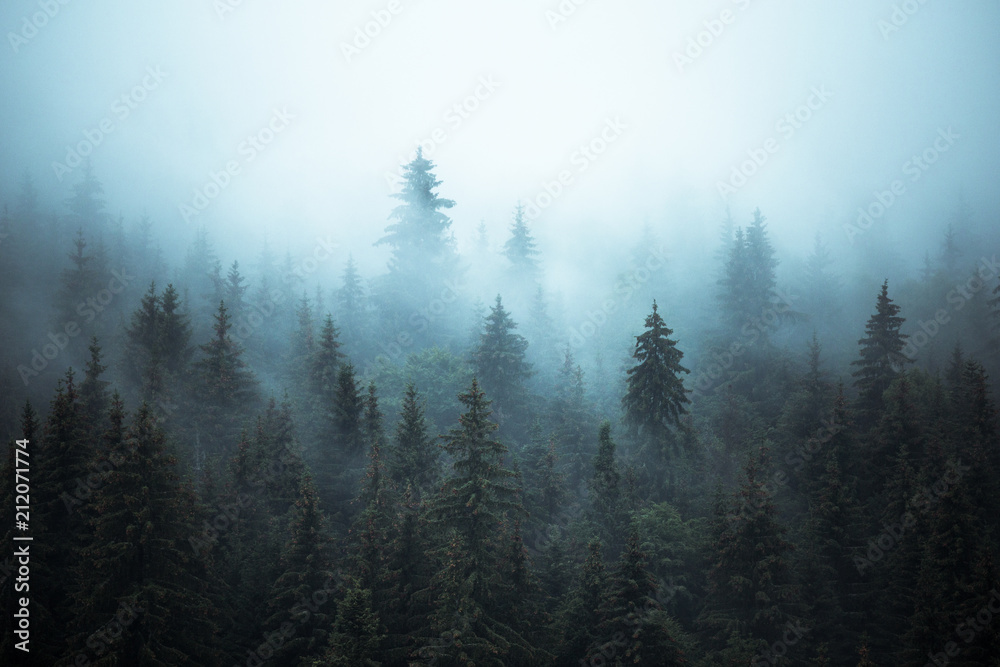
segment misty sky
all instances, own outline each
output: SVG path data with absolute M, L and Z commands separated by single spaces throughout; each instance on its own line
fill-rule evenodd
M 373 269 L 385 256 L 370 246 L 381 234 L 392 204 L 387 178 L 422 140 L 444 183 L 439 193 L 458 202 L 450 212 L 460 247 L 470 245 L 476 226 L 485 219 L 496 246 L 503 242 L 515 202 L 534 202 L 565 171 L 569 185 L 531 223 L 549 262 L 576 266 L 623 226 L 633 239 L 643 223 L 653 224 L 664 237 L 714 242 L 726 205 L 717 188 L 742 163 L 770 145 L 767 161 L 728 200 L 738 224 L 747 224 L 756 205 L 766 213 L 777 247 L 805 250 L 820 229 L 840 253 L 849 248 L 843 227 L 897 178 L 906 188 L 880 222 L 897 238 L 936 244 L 959 195 L 982 217 L 1000 209 L 995 179 L 1000 170 L 1000 4 L 993 2 L 851 0 L 839 3 L 742 1 L 684 2 L 472 2 L 416 0 L 346 2 L 236 0 L 110 1 L 100 3 L 10 0 L 0 8 L 4 39 L 0 84 L 5 93 L 0 110 L 0 198 L 12 204 L 20 172 L 30 168 L 43 195 L 61 200 L 81 173 L 73 169 L 59 181 L 53 164 L 104 124 L 112 129 L 93 150 L 92 160 L 112 211 L 130 221 L 147 211 L 161 237 L 187 243 L 185 227 L 203 223 L 219 237 L 286 239 L 332 233 Z M 232 161 L 240 170 L 189 224 L 178 210 Z M 913 181 L 906 163 L 929 148 L 950 127 L 953 139 L 929 166 Z M 805 121 L 779 125 L 782 118 L 797 111 Z M 274 137 L 257 150 L 247 136 Z M 579 149 L 589 144 L 605 150 L 588 156 Z M 698 36 L 707 46 L 685 52 Z

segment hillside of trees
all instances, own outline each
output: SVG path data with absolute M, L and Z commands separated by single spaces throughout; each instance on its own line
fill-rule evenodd
M 672 250 L 667 224 L 651 223 L 601 295 L 584 308 L 546 282 L 546 259 L 523 207 L 511 201 L 509 235 L 497 243 L 485 234 L 460 252 L 436 167 L 418 151 L 371 242 L 391 256 L 387 265 L 371 273 L 348 254 L 331 281 L 314 265 L 332 252 L 321 238 L 304 258 L 269 245 L 223 260 L 209 228 L 160 231 L 150 218 L 126 219 L 105 196 L 98 173 L 86 164 L 66 202 L 41 200 L 28 173 L 0 217 L 0 434 L 7 445 L 0 481 L 0 532 L 14 545 L 16 440 L 30 442 L 33 665 L 407 666 L 746 665 L 1000 665 L 1000 530 L 1000 440 L 992 379 L 1000 370 L 1000 250 L 960 207 L 916 272 L 881 271 L 900 258 L 877 251 L 848 274 L 820 235 L 808 257 L 780 257 L 762 211 L 736 212 L 720 225 L 720 242 L 693 266 Z M 6 610 L 15 609 L 17 566 L 10 549 L 0 555 L 0 589 Z M 3 664 L 15 664 L 16 620 L 8 610 L 0 621 Z M 162 233 L 191 237 L 183 258 L 161 250 Z

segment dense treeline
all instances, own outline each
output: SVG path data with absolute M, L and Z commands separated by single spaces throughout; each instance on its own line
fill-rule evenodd
M 379 244 L 392 251 L 388 269 L 367 281 L 349 258 L 337 285 L 312 285 L 296 260 L 265 248 L 253 263 L 223 265 L 206 230 L 198 231 L 182 264 L 163 256 L 146 217 L 130 227 L 106 214 L 102 186 L 88 165 L 63 214 L 45 214 L 29 175 L 0 221 L 0 431 L 10 442 L 0 482 L 0 514 L 7 545 L 14 534 L 14 439 L 31 441 L 32 658 L 37 664 L 212 665 L 845 665 L 1000 664 L 1000 585 L 996 559 L 1000 545 L 1000 445 L 990 375 L 998 366 L 1000 292 L 995 261 L 966 262 L 952 226 L 919 276 L 898 287 L 881 278 L 849 283 L 832 273 L 831 251 L 819 237 L 792 294 L 778 286 L 778 258 L 760 210 L 745 227 L 724 223 L 715 279 L 700 288 L 705 304 L 684 322 L 690 338 L 675 335 L 678 291 L 662 274 L 630 281 L 624 333 L 566 313 L 559 296 L 544 289 L 542 257 L 520 205 L 500 254 L 492 251 L 483 226 L 472 257 L 459 253 L 431 162 L 417 152 Z M 496 280 L 490 303 L 476 302 L 460 286 L 478 272 Z M 4 608 L 12 610 L 17 576 L 9 558 L 0 568 Z M 0 639 L 6 659 L 14 654 L 13 616 L 5 612 Z M 600 354 L 580 360 L 572 337 L 592 338 Z M 661 247 L 650 228 L 635 255 Z

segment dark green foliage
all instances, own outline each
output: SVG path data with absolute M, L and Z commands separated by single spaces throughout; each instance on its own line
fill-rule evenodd
M 485 325 L 476 348 L 472 354 L 477 376 L 484 390 L 496 404 L 497 419 L 504 431 L 514 435 L 524 435 L 523 411 L 527 408 L 525 398 L 525 382 L 533 373 L 531 366 L 524 358 L 528 343 L 524 337 L 514 332 L 517 325 L 503 306 L 499 294 L 485 321 Z
M 423 408 L 414 384 L 408 384 L 406 389 L 399 421 L 396 428 L 393 446 L 389 460 L 389 474 L 399 490 L 410 486 L 416 500 L 426 496 L 434 490 L 440 475 L 439 462 L 439 451 L 429 438 Z
M 671 447 L 670 428 L 679 425 L 681 415 L 687 412 L 685 405 L 690 402 L 679 374 L 690 372 L 680 364 L 683 354 L 676 346 L 676 341 L 669 339 L 673 331 L 667 327 L 657 311 L 657 305 L 654 299 L 651 313 L 645 320 L 646 331 L 637 336 L 633 356 L 637 364 L 628 370 L 627 390 L 622 402 L 626 422 L 635 434 L 639 436 L 654 455 L 661 458 L 669 455 Z
M 94 537 L 81 551 L 74 572 L 74 634 L 70 645 L 95 650 L 97 659 L 91 664 L 186 664 L 195 659 L 207 665 L 216 662 L 213 633 L 215 612 L 207 595 L 206 566 L 186 552 L 186 542 L 193 529 L 195 498 L 189 487 L 183 484 L 173 470 L 176 464 L 148 406 L 142 404 L 125 433 L 110 437 L 107 456 L 114 466 L 93 496 L 93 515 L 89 522 Z M 120 636 L 106 632 L 108 623 L 117 618 L 123 629 Z M 123 418 L 118 406 L 111 418 L 113 426 Z
M 793 595 L 789 556 L 794 546 L 784 539 L 786 529 L 778 522 L 773 498 L 766 485 L 769 463 L 767 446 L 761 446 L 748 460 L 744 470 L 744 479 L 736 495 L 726 505 L 717 523 L 713 563 L 709 572 L 709 598 L 700 620 L 705 628 L 715 636 L 717 642 L 724 643 L 733 633 L 771 644 L 779 639 L 785 623 L 791 620 L 791 606 Z
M 899 374 L 905 364 L 911 362 L 903 353 L 905 340 L 909 337 L 899 331 L 905 320 L 898 316 L 900 309 L 888 296 L 887 280 L 885 281 L 877 298 L 876 311 L 869 319 L 865 330 L 866 336 L 858 341 L 860 348 L 860 358 L 850 363 L 859 368 L 851 374 L 856 378 L 854 384 L 859 390 L 858 406 L 863 415 L 868 419 L 882 406 L 882 394 Z

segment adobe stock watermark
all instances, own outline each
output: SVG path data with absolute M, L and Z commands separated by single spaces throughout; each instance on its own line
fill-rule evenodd
M 279 651 L 287 641 L 291 639 L 297 634 L 299 627 L 308 622 L 312 615 L 318 613 L 321 607 L 331 600 L 336 592 L 343 586 L 345 579 L 339 570 L 335 572 L 330 572 L 321 587 L 309 593 L 308 597 L 304 594 L 300 596 L 294 605 L 287 610 L 291 618 L 297 620 L 297 625 L 290 620 L 284 622 L 277 628 L 271 632 L 265 634 L 263 642 L 255 647 L 246 651 L 247 658 L 244 664 L 248 667 L 261 667 Z
M 370 46 L 372 40 L 379 36 L 408 5 L 412 4 L 412 0 L 407 0 L 404 7 L 402 0 L 389 0 L 385 8 L 370 12 L 372 19 L 361 26 L 355 27 L 353 40 L 349 42 L 342 41 L 339 46 L 342 54 L 348 64 Z
M 32 378 L 36 377 L 67 347 L 70 339 L 80 335 L 83 330 L 77 319 L 65 321 L 61 331 L 47 333 L 49 342 L 43 344 L 41 351 L 33 347 L 30 366 L 23 364 L 17 366 L 17 371 L 25 386 L 29 385 Z M 77 303 L 76 312 L 87 326 L 92 323 L 111 303 L 117 295 L 121 294 L 135 276 L 131 275 L 123 268 L 120 272 L 112 270 L 107 286 L 96 294 Z
M 286 300 L 286 292 L 274 286 L 262 299 L 249 302 L 243 315 L 236 319 L 233 325 L 231 337 L 236 342 L 243 344 L 268 320 L 274 315 L 277 310 Z M 339 248 L 339 244 L 333 241 L 329 234 L 324 237 L 318 237 L 316 245 L 311 252 L 281 276 L 281 282 L 288 287 L 295 278 L 304 280 L 333 256 L 333 251 Z
M 546 10 L 545 17 L 548 22 L 551 29 L 555 31 L 560 24 L 569 20 L 569 18 L 575 14 L 578 8 L 586 4 L 589 0 L 561 0 L 555 8 Z
M 220 20 L 225 20 L 228 14 L 233 13 L 238 8 L 243 5 L 243 0 L 214 0 L 213 5 L 215 11 Z
M 667 263 L 668 255 L 665 245 L 651 249 L 640 265 L 634 267 L 616 282 L 611 294 L 601 302 L 599 308 L 586 312 L 586 319 L 576 326 L 569 328 L 568 342 L 572 349 L 579 349 L 607 323 L 610 316 L 631 299 L 639 288 L 650 280 L 655 272 L 660 271 Z M 634 263 L 634 259 L 630 258 L 630 263 Z
M 763 309 L 760 315 L 752 318 L 741 327 L 740 333 L 742 338 L 731 343 L 727 349 L 713 354 L 714 362 L 700 365 L 705 369 L 699 369 L 693 378 L 694 396 L 701 396 L 710 391 L 716 382 L 722 378 L 726 370 L 732 367 L 736 360 L 750 349 L 761 336 L 778 327 L 784 314 L 792 311 L 793 301 L 800 299 L 797 295 L 787 294 L 781 290 L 775 290 L 779 301 Z
M 728 181 L 717 181 L 716 187 L 719 195 L 725 202 L 728 195 L 733 194 L 746 185 L 749 179 L 756 174 L 781 147 L 781 142 L 773 137 L 768 137 L 760 148 L 753 148 L 746 151 L 748 158 L 732 169 Z M 814 112 L 820 110 L 833 95 L 824 85 L 812 87 L 804 103 L 779 118 L 775 124 L 775 129 L 787 141 L 813 117 Z
M 380 337 L 377 343 L 382 353 L 365 363 L 363 375 L 370 376 L 374 371 L 375 365 L 395 362 L 414 345 L 415 341 L 413 334 L 425 332 L 435 321 L 444 317 L 451 305 L 458 300 L 469 285 L 468 281 L 462 282 L 456 279 L 444 279 L 442 290 L 422 308 L 415 309 L 408 318 L 409 329 L 399 331 L 393 337 Z
M 884 40 L 888 40 L 890 34 L 897 32 L 909 22 L 910 18 L 919 12 L 922 6 L 926 4 L 929 0 L 905 0 L 902 3 L 893 5 L 893 10 L 887 20 L 882 18 L 878 21 L 877 26 Z
M 917 517 L 909 508 L 900 518 L 897 523 L 883 523 L 883 530 L 868 543 L 868 549 L 864 557 L 857 555 L 853 557 L 854 564 L 860 575 L 884 558 L 885 554 L 894 548 L 908 532 L 917 525 Z M 922 515 L 934 507 L 944 495 L 954 490 L 965 474 L 972 470 L 971 466 L 962 465 L 961 459 L 954 461 L 948 461 L 946 465 L 947 471 L 934 484 L 919 491 L 911 497 L 906 505 Z
M 989 629 L 995 615 L 1000 614 L 1000 592 L 995 588 L 990 591 L 989 596 L 984 604 L 977 612 L 975 617 L 967 616 L 964 621 L 957 624 L 955 630 L 955 635 L 966 644 L 972 643 L 977 635 Z M 951 658 L 955 658 L 961 653 L 962 647 L 955 641 L 948 641 L 941 652 L 934 654 L 928 653 L 929 660 L 923 667 L 944 667 L 951 663 Z
M 687 43 L 683 51 L 674 51 L 673 58 L 679 73 L 683 74 L 685 66 L 692 65 L 725 31 L 727 27 L 735 22 L 738 14 L 731 9 L 726 8 L 719 13 L 718 17 L 706 20 L 702 24 L 704 29 L 688 39 Z M 753 0 L 732 0 L 734 5 L 741 11 L 746 10 Z
M 23 16 L 19 32 L 9 31 L 7 36 L 13 50 L 16 55 L 22 46 L 26 45 L 38 35 L 39 31 L 48 25 L 49 21 L 56 17 L 60 12 L 62 7 L 68 4 L 71 0 L 40 0 L 37 4 L 39 10 L 30 15 Z
M 947 303 L 952 305 L 952 312 L 960 312 L 970 300 L 979 292 L 988 287 L 987 282 L 1000 275 L 1000 263 L 998 263 L 997 256 L 993 255 L 992 259 L 982 258 L 975 274 L 965 282 L 957 285 L 946 295 Z M 939 308 L 932 319 L 925 321 L 918 321 L 920 329 L 908 338 L 902 351 L 903 355 L 912 360 L 916 358 L 919 350 L 929 344 L 938 334 L 943 326 L 951 322 L 952 317 L 949 311 L 943 308 Z
M 83 138 L 73 146 L 67 145 L 65 159 L 61 162 L 53 161 L 52 168 L 58 181 L 62 182 L 64 176 L 70 173 L 77 167 L 116 129 L 117 125 L 127 120 L 140 104 L 144 102 L 152 91 L 156 90 L 168 75 L 158 66 L 146 68 L 146 74 L 139 83 L 113 101 L 110 107 L 111 115 L 106 116 L 97 123 L 95 127 L 82 130 Z
M 787 622 L 782 637 L 771 644 L 766 651 L 755 656 L 751 663 L 751 667 L 765 667 L 769 665 L 783 664 L 783 658 L 788 652 L 789 647 L 794 646 L 811 629 L 798 620 Z
M 493 96 L 495 92 L 502 84 L 494 79 L 493 75 L 484 75 L 479 77 L 476 87 L 469 94 L 453 104 L 444 113 L 442 118 L 446 126 L 440 126 L 435 128 L 423 139 L 414 140 L 414 144 L 422 151 L 422 155 L 428 158 L 432 156 L 436 150 L 450 138 L 450 134 L 456 131 L 479 109 L 481 104 Z M 408 160 L 402 156 L 398 156 L 396 173 L 386 172 L 385 177 L 386 183 L 390 189 L 395 192 L 399 191 L 405 179 L 404 168 Z
M 570 166 L 576 167 L 576 173 L 581 174 L 587 171 L 596 160 L 607 151 L 610 145 L 617 141 L 628 126 L 617 115 L 614 119 L 608 118 L 600 132 L 585 144 L 581 144 L 569 157 Z M 551 181 L 544 181 L 540 184 L 542 191 L 527 200 L 524 210 L 526 217 L 530 220 L 534 220 L 569 188 L 576 182 L 572 169 L 564 169 L 559 171 L 555 179 Z
M 907 192 L 906 183 L 901 179 L 892 180 L 887 190 L 873 191 L 873 199 L 868 207 L 858 207 L 858 216 L 854 224 L 844 224 L 843 228 L 849 242 L 853 245 L 856 237 L 868 231 L 877 220 L 881 219 L 900 197 Z M 919 181 L 926 171 L 940 159 L 941 155 L 949 151 L 961 135 L 955 134 L 950 125 L 947 129 L 938 128 L 938 135 L 932 143 L 919 154 L 915 154 L 900 167 L 904 176 L 908 176 L 911 183 Z
M 248 135 L 238 146 L 236 150 L 240 159 L 228 160 L 222 170 L 209 172 L 207 181 L 202 187 L 194 189 L 194 196 L 190 202 L 179 203 L 179 212 L 186 223 L 206 209 L 232 182 L 233 178 L 241 173 L 244 166 L 254 161 L 276 138 L 280 134 L 286 130 L 295 116 L 284 109 L 275 109 L 269 121 L 255 133 Z

